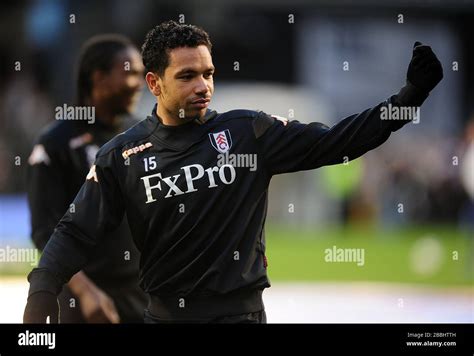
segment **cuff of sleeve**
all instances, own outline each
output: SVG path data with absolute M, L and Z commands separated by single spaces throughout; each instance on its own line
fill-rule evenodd
M 51 272 L 44 268 L 34 268 L 29 274 L 27 278 L 30 284 L 29 292 L 28 293 L 28 297 L 38 292 L 48 292 L 53 294 L 57 296 L 62 289 L 63 285 Z
M 397 95 L 397 100 L 400 105 L 405 106 L 421 106 L 428 96 L 430 94 L 425 91 L 415 86 L 408 81 L 407 80 L 407 84 L 403 87 L 401 89 Z

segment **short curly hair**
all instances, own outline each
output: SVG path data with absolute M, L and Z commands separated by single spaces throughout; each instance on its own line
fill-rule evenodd
M 169 51 L 175 48 L 184 47 L 196 47 L 200 45 L 205 45 L 211 53 L 212 45 L 208 33 L 203 29 L 193 25 L 185 24 L 180 24 L 172 20 L 164 22 L 150 30 L 145 37 L 145 41 L 142 47 L 142 58 L 146 72 L 154 72 L 163 75 L 169 63 Z

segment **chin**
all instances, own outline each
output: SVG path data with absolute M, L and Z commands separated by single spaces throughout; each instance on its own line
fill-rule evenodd
M 207 110 L 205 107 L 204 109 L 190 110 L 188 115 L 187 113 L 184 120 L 192 120 L 201 118 L 204 116 L 205 116 Z
M 130 115 L 135 111 L 136 107 L 136 105 L 134 104 L 130 104 L 132 105 L 127 106 L 124 110 L 126 114 Z
M 206 112 L 207 112 L 207 108 L 204 108 L 200 110 L 200 114 L 201 116 L 205 116 Z
M 123 114 L 127 114 L 131 115 L 135 110 L 138 102 L 138 97 L 139 96 L 135 95 L 128 98 L 124 101 L 122 109 Z

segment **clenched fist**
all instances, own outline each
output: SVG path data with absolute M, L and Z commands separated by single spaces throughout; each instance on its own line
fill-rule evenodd
M 409 83 L 422 90 L 428 93 L 443 79 L 443 72 L 442 65 L 432 50 L 430 46 L 424 45 L 419 42 L 415 42 L 413 50 L 413 55 L 407 71 L 407 79 Z

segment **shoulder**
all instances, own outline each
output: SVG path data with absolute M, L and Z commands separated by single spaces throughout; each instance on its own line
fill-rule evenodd
M 235 109 L 237 110 L 233 110 L 222 113 L 219 113 L 215 119 L 215 120 L 223 122 L 224 121 L 234 120 L 249 119 L 253 119 L 257 117 L 260 113 L 259 111 L 243 109 Z
M 97 160 L 101 157 L 119 152 L 122 156 L 123 151 L 135 146 L 139 146 L 146 141 L 156 128 L 158 123 L 154 121 L 152 117 L 149 117 L 141 121 L 140 121 L 124 132 L 116 136 L 102 146 L 99 150 L 97 154 Z
M 65 162 L 67 159 L 67 151 L 69 150 L 71 142 L 81 134 L 74 122 L 62 120 L 55 120 L 43 128 L 35 139 L 33 147 L 27 162 L 32 166 L 41 163 L 48 165 L 52 164 L 54 162 Z
M 215 119 L 221 122 L 233 120 L 245 120 L 251 123 L 254 134 L 257 139 L 264 134 L 275 122 L 281 122 L 285 127 L 289 121 L 289 120 L 283 117 L 276 115 L 271 115 L 261 111 L 241 109 L 236 110 L 232 110 L 218 115 L 219 116 Z
M 39 144 L 44 146 L 49 149 L 53 150 L 57 149 L 61 149 L 68 145 L 70 140 L 77 135 L 77 130 L 73 122 L 61 120 L 56 120 L 49 124 L 41 130 L 35 141 L 35 144 Z
M 121 124 L 122 131 L 125 131 L 132 127 L 141 122 L 141 119 L 135 117 L 130 115 L 128 115 L 123 118 L 122 126 Z

